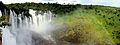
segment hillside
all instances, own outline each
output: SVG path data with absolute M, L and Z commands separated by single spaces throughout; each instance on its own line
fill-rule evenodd
M 91 9 L 78 9 L 70 13 L 66 14 L 65 15 L 65 16 L 58 17 L 60 16 L 58 16 L 55 22 L 56 22 L 58 23 L 56 24 L 61 26 L 62 25 L 66 27 L 65 29 L 61 29 L 59 30 L 64 30 L 64 32 L 60 32 L 58 38 L 60 35 L 60 39 L 65 41 L 68 42 L 74 43 L 78 43 L 83 44 L 81 43 L 86 43 L 94 41 L 96 41 L 91 44 L 100 45 L 112 45 L 116 44 L 119 45 L 120 43 L 120 39 L 119 35 L 120 37 L 119 33 L 120 35 L 120 29 L 119 31 L 120 27 L 119 28 L 120 24 L 120 15 L 118 11 L 117 12 L 115 9 L 113 13 L 112 10 L 104 10 L 100 9 L 102 10 L 96 10 L 98 11 Z M 59 31 L 56 33 L 55 33 L 56 35 Z

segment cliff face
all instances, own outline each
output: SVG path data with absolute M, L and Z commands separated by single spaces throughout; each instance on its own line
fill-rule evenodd
M 1 15 L 0 20 L 0 27 L 4 26 L 4 23 L 6 26 L 5 22 L 7 22 L 9 17 L 8 14 L 9 16 L 10 12 L 8 8 L 1 2 L 0 3 L 0 9 L 2 17 Z
M 0 0 L 0 9 L 2 13 L 2 15 L 8 15 L 9 14 L 9 10 Z
M 1 20 L 5 20 L 6 16 L 9 14 L 9 10 L 0 0 L 0 9 L 2 16 L 0 18 L 0 27 L 3 26 L 3 22 L 2 24 L 3 21 Z M 0 31 L 0 45 L 2 45 L 2 39 L 1 28 Z M 3 17 L 3 15 L 4 15 L 4 16 Z
M 7 9 L 7 8 L 0 0 L 0 10 Z

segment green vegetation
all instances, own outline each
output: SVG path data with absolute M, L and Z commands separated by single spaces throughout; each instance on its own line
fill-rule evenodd
M 102 7 L 102 11 L 103 10 L 106 9 L 109 10 L 109 8 L 112 9 L 117 9 L 117 8 L 106 6 L 107 7 L 95 5 L 84 5 L 78 4 L 74 5 L 70 4 L 66 5 L 63 4 L 63 5 L 56 3 L 48 3 L 50 2 L 46 3 L 35 3 L 33 2 L 29 3 L 31 2 L 27 2 L 25 3 L 20 3 L 10 4 L 6 4 L 7 8 L 9 9 L 13 9 L 17 12 L 15 13 L 20 13 L 30 9 L 39 10 L 45 11 L 48 10 L 52 11 L 54 14 L 63 14 L 70 13 L 72 11 L 76 10 L 77 8 L 86 9 L 92 9 L 99 10 L 97 9 L 101 10 L 101 8 L 98 7 Z M 103 8 L 104 8 L 104 9 L 103 9 Z
M 40 10 L 44 11 L 49 10 L 56 14 L 64 14 L 64 13 L 72 11 L 76 9 L 77 8 L 76 5 L 63 5 L 55 3 L 35 3 L 31 2 L 33 3 L 20 3 L 5 5 L 8 7 L 6 8 L 12 9 L 16 9 L 16 12 L 19 13 L 20 13 L 26 10 L 32 9 L 36 10 Z
M 58 31 L 54 31 L 58 33 L 55 35 L 59 37 L 56 38 L 66 42 L 67 43 L 73 43 L 77 44 L 76 43 L 78 44 L 89 43 L 89 42 L 96 45 L 115 45 L 115 44 L 119 45 L 120 43 L 120 16 L 119 9 L 106 7 L 98 7 L 98 9 L 82 9 L 80 8 L 72 12 L 68 13 L 63 16 L 58 16 L 55 20 L 56 24 L 60 26 L 63 25 L 61 26 L 65 26 L 65 28 L 63 29 L 58 29 Z M 63 30 L 64 31 L 59 31 L 59 30 Z
M 0 17 L 0 27 L 4 27 L 3 26 L 5 27 L 7 25 L 8 27 L 9 23 L 8 25 L 9 16 L 5 15 L 4 15 Z

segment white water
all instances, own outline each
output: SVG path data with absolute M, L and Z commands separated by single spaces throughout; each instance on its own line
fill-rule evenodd
M 43 39 L 50 40 L 53 42 L 54 41 L 51 36 L 50 34 L 49 36 L 49 32 L 52 27 L 51 23 L 52 19 L 52 15 L 53 15 L 50 11 L 46 11 L 43 15 L 40 14 L 36 15 L 36 12 L 38 11 L 31 10 L 30 8 L 29 13 L 30 15 L 31 13 L 31 17 L 24 16 L 23 13 L 18 15 L 17 17 L 17 15 L 14 11 L 10 11 L 10 17 L 9 22 L 11 25 L 11 26 L 4 28 L 2 34 L 3 32 L 2 39 L 2 44 L 5 45 L 39 45 L 41 44 L 33 44 L 37 42 L 33 42 L 32 43 L 33 39 L 32 37 L 36 34 L 33 35 L 33 32 L 40 35 L 37 36 L 41 36 Z M 40 11 L 38 12 L 40 13 L 42 12 Z M 43 44 L 42 45 L 46 45 L 44 44 Z
M 2 15 L 2 13 L 0 9 L 0 18 Z

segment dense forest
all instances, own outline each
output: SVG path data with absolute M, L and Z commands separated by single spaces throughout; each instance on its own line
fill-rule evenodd
M 30 9 L 39 10 L 46 11 L 47 10 L 51 11 L 56 14 L 63 14 L 68 13 L 77 9 L 77 8 L 86 9 L 100 10 L 102 9 L 103 10 L 111 10 L 112 12 L 113 9 L 118 10 L 120 10 L 120 9 L 114 8 L 109 6 L 105 6 L 91 5 L 84 5 L 78 4 L 74 5 L 70 4 L 63 4 L 63 5 L 56 3 L 58 2 L 54 3 L 48 3 L 50 2 L 46 3 L 35 3 L 33 2 L 29 3 L 31 2 L 28 2 L 24 3 L 20 3 L 10 4 L 6 4 L 7 8 L 12 9 L 16 9 L 17 11 L 17 13 L 19 13 L 23 11 L 26 10 Z M 19 12 L 18 11 L 19 9 Z
M 63 5 L 55 3 L 35 3 L 31 2 L 33 3 L 20 3 L 5 5 L 10 9 L 14 9 L 19 10 L 18 14 L 19 13 L 25 10 L 31 9 L 38 10 L 47 11 L 48 10 L 54 12 L 56 14 L 64 14 L 64 13 L 72 11 L 76 9 L 78 7 L 75 5 Z

